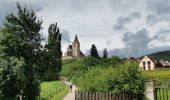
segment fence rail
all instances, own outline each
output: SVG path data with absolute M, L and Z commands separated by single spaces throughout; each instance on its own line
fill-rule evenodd
M 75 100 L 141 100 L 143 99 L 138 97 L 141 97 L 139 95 L 131 94 L 121 94 L 117 95 L 110 93 L 106 92 L 108 93 L 94 92 L 82 92 L 76 91 L 75 94 Z

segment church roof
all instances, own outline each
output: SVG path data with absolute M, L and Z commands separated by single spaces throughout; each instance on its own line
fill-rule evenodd
M 74 40 L 73 43 L 79 43 L 77 35 L 76 35 Z

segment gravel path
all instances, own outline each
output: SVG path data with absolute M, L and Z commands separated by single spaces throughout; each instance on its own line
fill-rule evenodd
M 75 100 L 75 92 L 76 88 L 75 85 L 73 85 L 72 92 L 69 90 L 69 93 L 65 96 L 63 100 Z M 64 81 L 68 86 L 69 86 L 69 82 Z

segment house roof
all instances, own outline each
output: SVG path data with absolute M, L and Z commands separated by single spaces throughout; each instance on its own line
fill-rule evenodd
M 154 57 L 152 56 L 147 56 L 153 63 L 157 64 L 158 63 Z

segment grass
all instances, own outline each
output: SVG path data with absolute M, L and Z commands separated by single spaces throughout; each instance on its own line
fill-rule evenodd
M 41 87 L 40 100 L 49 100 L 47 99 L 51 98 L 51 100 L 62 100 L 63 98 L 68 92 L 69 91 L 68 88 L 64 82 L 60 81 L 52 81 L 48 82 L 43 82 L 41 85 Z
M 68 78 L 75 75 L 76 74 L 80 72 L 83 67 L 82 67 L 84 63 L 84 59 L 76 59 L 78 60 L 72 59 L 74 60 L 65 60 L 63 61 L 63 65 L 61 74 L 64 76 L 68 77 Z M 164 69 L 160 69 L 148 71 L 142 71 L 142 74 L 145 80 L 160 79 L 166 80 L 167 78 L 170 79 L 170 68 L 166 68 Z M 123 69 L 119 67 L 119 70 L 121 70 Z M 116 71 L 118 68 L 115 68 Z M 137 66 L 138 68 L 138 63 Z
M 161 69 L 149 71 L 142 71 L 142 73 L 145 79 L 147 80 L 156 79 L 160 79 L 165 80 L 170 79 L 170 68 L 164 68 L 166 69 Z
M 83 65 L 84 63 L 84 59 L 76 59 L 78 60 L 74 59 L 72 60 L 63 60 L 62 71 L 61 70 L 61 75 L 66 77 L 70 79 L 71 78 L 76 74 L 80 73 L 81 72 L 82 72 Z

